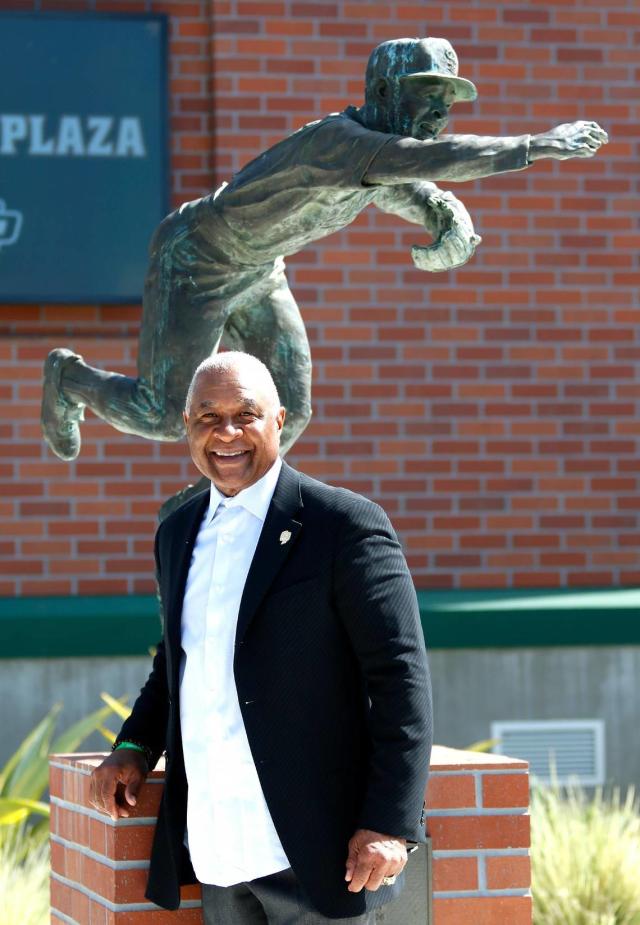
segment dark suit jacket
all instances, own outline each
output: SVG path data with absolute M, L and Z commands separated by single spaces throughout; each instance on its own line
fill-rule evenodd
M 402 877 L 394 886 L 353 894 L 347 891 L 344 875 L 348 841 L 358 827 L 424 842 L 423 800 L 431 745 L 431 691 L 424 644 L 413 583 L 395 533 L 381 508 L 357 494 L 322 484 L 283 465 L 244 589 L 237 626 L 234 672 L 245 728 L 267 804 L 289 861 L 311 903 L 326 917 L 355 916 L 392 899 L 402 887 Z M 160 525 L 156 538 L 156 554 L 165 625 L 151 673 L 117 739 L 146 743 L 157 759 L 166 748 L 166 783 L 152 851 L 147 897 L 167 909 L 179 906 L 179 882 L 188 882 L 183 846 L 187 789 L 180 730 L 179 687 L 182 601 L 193 547 L 208 499 L 206 491 L 182 505 Z M 292 537 L 282 543 L 284 530 Z

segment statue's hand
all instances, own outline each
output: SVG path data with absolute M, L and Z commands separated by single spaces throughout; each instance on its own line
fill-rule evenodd
M 416 245 L 412 247 L 412 259 L 418 269 L 431 272 L 450 270 L 463 265 L 471 258 L 482 239 L 475 233 L 470 215 L 464 205 L 451 193 L 438 190 L 429 199 L 430 213 L 429 218 L 430 230 L 434 229 L 434 243 L 428 247 Z
M 565 159 L 576 157 L 591 157 L 595 155 L 603 144 L 608 143 L 608 135 L 596 122 L 579 121 L 574 123 L 562 124 L 545 133 L 531 136 L 529 155 L 529 162 L 544 158 Z

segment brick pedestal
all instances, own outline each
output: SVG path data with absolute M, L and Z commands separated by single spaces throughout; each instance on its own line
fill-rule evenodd
M 149 775 L 130 817 L 115 822 L 92 807 L 89 801 L 90 774 L 106 755 L 92 754 L 53 755 L 50 762 L 51 828 L 51 925 L 166 925 L 201 925 L 200 890 L 198 886 L 183 888 L 181 909 L 174 912 L 163 911 L 144 898 L 153 833 L 164 782 L 164 759 L 160 761 L 156 770 Z
M 435 925 L 530 925 L 532 918 L 530 879 L 529 775 L 527 763 L 505 757 L 434 747 L 428 789 L 428 813 L 427 830 L 433 846 L 433 904 Z
M 435 925 L 531 925 L 527 764 L 513 759 L 436 747 L 433 752 L 428 797 L 428 830 L 433 846 L 433 904 Z M 132 816 L 115 822 L 94 810 L 89 803 L 89 775 L 102 758 L 101 754 L 53 755 L 50 763 L 52 876 L 51 883 L 51 925 L 201 925 L 199 888 L 184 888 L 181 908 L 175 912 L 162 911 L 144 899 L 150 848 L 164 777 L 162 761 L 146 782 Z M 405 925 L 424 925 L 421 920 Z

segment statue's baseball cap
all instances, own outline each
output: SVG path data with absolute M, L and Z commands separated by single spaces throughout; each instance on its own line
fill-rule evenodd
M 458 77 L 458 58 L 452 46 L 445 38 L 404 38 L 387 41 L 377 46 L 371 54 L 367 65 L 366 78 L 367 87 L 376 79 L 381 77 L 396 78 L 402 80 L 419 78 L 448 83 L 454 92 L 456 100 L 469 101 L 477 99 L 477 89 L 472 82 L 464 78 Z

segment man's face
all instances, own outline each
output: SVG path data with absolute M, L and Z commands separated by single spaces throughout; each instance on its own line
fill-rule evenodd
M 190 408 L 184 415 L 188 442 L 192 458 L 197 468 L 225 495 L 232 496 L 258 481 L 271 467 L 278 457 L 280 436 L 285 416 L 285 408 L 275 406 L 269 389 L 251 371 L 240 367 L 236 370 L 203 373 L 197 379 Z
M 450 108 L 455 100 L 455 95 L 450 85 L 445 81 L 417 77 L 398 81 L 393 97 L 394 112 L 390 112 L 390 119 L 395 123 L 393 132 L 421 140 L 430 140 L 439 136 L 448 124 Z

